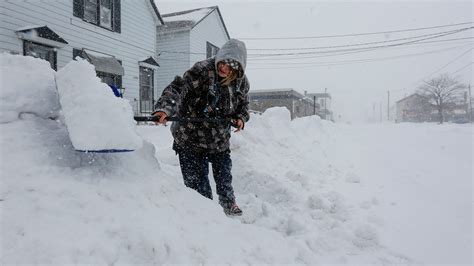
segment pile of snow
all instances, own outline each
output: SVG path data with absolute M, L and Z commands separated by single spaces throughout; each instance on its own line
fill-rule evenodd
M 135 123 L 133 119 L 133 111 L 131 106 L 127 100 L 115 97 L 109 86 L 101 81 L 96 75 L 94 67 L 85 60 L 77 58 L 77 61 L 71 61 L 64 67 L 57 72 L 56 79 L 62 109 L 73 146 L 78 150 L 85 151 L 120 150 L 134 150 L 140 148 L 142 144 L 141 138 L 137 135 Z
M 58 116 L 59 106 L 57 92 L 55 88 L 54 77 L 55 73 L 47 61 L 38 59 L 31 57 L 23 57 L 7 54 L 0 54 L 0 123 L 9 122 L 18 119 L 21 114 L 32 113 L 45 118 Z
M 144 139 L 142 148 L 130 153 L 104 154 L 76 152 L 63 121 L 50 119 L 50 112 L 57 112 L 58 102 L 52 101 L 40 112 L 25 111 L 41 102 L 41 97 L 26 97 L 21 91 L 16 97 L 27 99 L 23 105 L 11 109 L 20 114 L 0 123 L 0 133 L 2 187 L 0 198 L 2 217 L 2 241 L 0 264 L 15 264 L 144 264 L 148 265 L 167 264 L 330 264 L 467 263 L 471 262 L 472 211 L 470 174 L 472 170 L 472 154 L 458 140 L 472 140 L 472 127 L 455 125 L 440 127 L 436 125 L 382 125 L 378 128 L 337 125 L 312 116 L 291 121 L 288 111 L 283 108 L 273 108 L 261 115 L 253 115 L 245 130 L 232 136 L 233 182 L 238 202 L 245 214 L 239 218 L 226 218 L 217 202 L 206 199 L 183 185 L 178 159 L 171 148 L 172 139 L 168 126 L 138 126 L 139 133 Z M 47 82 L 42 82 L 42 71 L 30 75 L 46 94 L 56 89 Z M 28 69 L 30 61 L 18 61 L 18 67 Z M 447 173 L 457 171 L 454 181 Z M 94 110 L 99 110 L 103 104 L 97 101 Z M 377 136 L 387 136 L 389 143 Z M 443 241 L 434 240 L 441 234 Z

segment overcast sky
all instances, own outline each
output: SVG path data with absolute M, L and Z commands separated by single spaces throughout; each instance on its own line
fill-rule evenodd
M 474 39 L 439 42 L 437 41 L 450 39 L 473 38 L 474 29 L 467 29 L 453 34 L 454 30 L 473 27 L 473 6 L 472 1 L 314 1 L 214 1 L 154 0 L 161 14 L 197 8 L 218 5 L 231 37 L 243 40 L 247 45 L 249 55 L 247 72 L 251 85 L 251 90 L 264 89 L 291 88 L 301 92 L 323 92 L 326 87 L 333 99 L 332 107 L 336 120 L 343 121 L 364 122 L 374 118 L 379 119 L 381 106 L 383 111 L 383 118 L 386 119 L 387 91 L 390 91 L 390 104 L 414 92 L 424 79 L 429 79 L 443 73 L 451 74 L 466 84 L 472 83 Z M 409 41 L 432 42 L 427 43 L 386 47 L 366 51 L 340 50 L 345 49 L 391 45 Z M 300 38 L 385 32 L 392 32 L 386 33 L 340 37 Z M 259 58 L 259 54 L 276 54 L 289 53 L 310 53 L 308 54 L 268 56 Z M 455 26 L 397 32 L 393 31 L 441 26 L 459 24 Z M 327 53 L 327 46 L 341 46 L 338 53 Z M 310 50 L 306 49 L 288 50 L 256 50 L 260 49 L 280 49 L 282 48 L 318 48 Z M 421 38 L 431 38 L 442 32 L 450 35 L 420 41 Z M 250 39 L 252 38 L 280 38 L 278 39 Z M 374 44 L 357 45 L 374 41 Z

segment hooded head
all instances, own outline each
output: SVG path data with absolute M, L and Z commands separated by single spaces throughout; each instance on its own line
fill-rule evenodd
M 231 39 L 227 41 L 217 53 L 215 57 L 215 65 L 217 70 L 217 63 L 224 61 L 233 69 L 238 71 L 238 78 L 242 78 L 245 72 L 247 56 L 247 52 L 245 44 L 243 42 L 236 39 Z M 235 66 L 235 61 L 240 65 Z

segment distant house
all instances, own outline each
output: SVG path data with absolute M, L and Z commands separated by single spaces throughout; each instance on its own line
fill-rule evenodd
M 171 13 L 162 15 L 165 24 L 158 28 L 158 39 L 157 37 L 160 65 L 160 71 L 157 76 L 158 84 L 158 91 L 162 91 L 173 79 L 177 75 L 181 75 L 198 61 L 214 56 L 222 45 L 230 39 L 230 37 L 221 14 L 217 6 L 208 7 Z
M 429 99 L 419 94 L 415 93 L 408 96 L 396 102 L 396 122 L 427 122 L 432 120 L 432 115 L 435 110 L 429 101 Z
M 331 109 L 332 98 L 330 94 L 326 92 L 324 93 L 307 93 L 305 90 L 305 96 L 311 99 L 320 106 L 319 111 L 316 113 L 323 119 L 329 120 L 333 120 L 333 112 L 331 111 L 332 107 Z
M 396 122 L 439 122 L 440 119 L 437 106 L 431 103 L 429 98 L 417 93 L 415 93 L 396 102 Z M 446 122 L 469 122 L 470 116 L 470 108 L 467 93 L 465 93 L 463 97 L 456 98 L 455 101 L 445 104 L 443 110 L 443 120 Z
M 85 58 L 94 65 L 98 75 L 103 81 L 120 89 L 124 97 L 130 99 L 137 113 L 145 113 L 150 111 L 156 84 L 155 74 L 158 64 L 156 59 L 157 53 L 156 28 L 164 23 L 153 0 L 128 1 L 114 0 L 66 0 L 62 1 L 1 1 L 0 19 L 2 23 L 2 29 L 0 33 L 0 52 L 6 52 L 37 57 L 49 61 L 53 69 L 59 69 L 77 56 Z
M 469 122 L 472 118 L 472 114 L 469 113 L 473 111 L 471 109 L 472 99 L 473 98 L 469 99 L 468 93 L 466 90 L 463 95 L 456 98 L 452 103 L 447 105 L 446 109 L 445 118 L 446 121 L 451 122 L 465 123 Z
M 290 112 L 292 119 L 299 117 L 309 116 L 319 112 L 320 105 L 309 98 L 298 92 L 292 89 L 274 89 L 270 90 L 250 90 L 249 95 L 250 102 L 249 107 L 252 111 L 263 112 L 267 109 L 273 107 L 286 107 Z

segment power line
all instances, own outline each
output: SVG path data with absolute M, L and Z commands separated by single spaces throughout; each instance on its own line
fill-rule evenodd
M 375 50 L 373 49 L 369 49 L 365 50 L 361 50 L 363 51 L 358 50 L 354 52 L 334 52 L 334 54 L 323 55 L 311 56 L 296 56 L 292 57 L 274 58 L 249 58 L 249 61 L 282 61 L 292 60 L 311 59 L 323 57 L 327 57 L 351 54 Z M 407 44 L 403 46 L 393 47 L 389 47 L 393 49 L 398 48 L 420 48 L 418 47 L 412 47 L 415 46 L 429 44 L 438 43 L 449 42 L 470 39 L 474 39 L 474 37 L 468 37 L 464 38 L 458 38 L 441 40 L 433 41 L 419 42 L 415 43 Z M 472 44 L 471 42 L 468 44 Z M 448 44 L 450 43 L 445 43 Z
M 331 64 L 348 63 L 355 62 L 353 63 L 362 62 L 370 62 L 383 61 L 387 60 L 404 58 L 415 57 L 417 56 L 430 54 L 453 50 L 466 47 L 466 45 L 461 45 L 463 46 L 458 46 L 441 49 L 434 50 L 426 52 L 420 53 L 416 53 L 394 56 L 389 57 L 373 58 L 362 59 L 352 60 L 331 61 L 327 62 L 295 62 L 283 63 L 285 65 L 304 65 L 327 64 Z M 258 64 L 265 65 L 282 65 L 282 63 L 277 63 L 273 62 L 268 63 L 264 62 L 254 62 L 256 63 L 252 63 L 252 65 Z
M 368 47 L 357 48 L 347 49 L 339 49 L 328 51 L 301 52 L 295 53 L 278 53 L 266 54 L 264 53 L 248 54 L 250 60 L 278 60 L 274 58 L 270 58 L 266 59 L 265 57 L 285 56 L 290 55 L 306 55 L 327 53 L 331 54 L 332 53 L 346 52 L 355 51 L 364 51 L 376 49 L 380 48 L 393 47 L 405 45 L 423 44 L 440 42 L 460 40 L 473 39 L 474 37 L 459 38 L 442 40 L 423 42 L 421 41 L 428 40 L 438 38 L 453 34 L 472 29 L 473 27 L 469 27 L 443 33 L 437 33 L 437 35 L 412 41 L 388 45 L 383 45 Z M 207 53 L 199 52 L 193 52 L 161 50 L 160 53 L 176 54 L 195 55 L 204 55 Z
M 445 25 L 434 26 L 428 27 L 416 28 L 397 30 L 388 31 L 372 32 L 352 34 L 329 35 L 315 36 L 292 37 L 273 37 L 245 38 L 240 38 L 238 39 L 245 40 L 273 40 L 304 39 L 308 39 L 331 38 L 348 37 L 359 36 L 363 36 L 370 35 L 383 34 L 403 32 L 415 31 L 431 29 L 448 27 L 452 27 L 462 25 L 472 24 L 474 22 L 463 22 L 465 23 L 461 23 Z
M 474 27 L 467 27 L 469 28 L 464 28 L 444 33 L 429 37 L 423 38 L 416 40 L 394 44 L 384 45 L 379 45 L 370 47 L 358 48 L 346 49 L 342 49 L 330 51 L 319 51 L 305 52 L 283 53 L 260 54 L 257 56 L 260 57 L 282 56 L 285 55 L 306 55 L 310 54 L 329 53 L 336 51 L 353 51 L 362 49 L 377 48 L 375 49 L 381 48 L 399 46 L 418 42 L 420 41 L 433 39 L 438 38 L 445 36 L 455 34 L 464 31 L 473 29 Z
M 357 46 L 370 45 L 382 43 L 386 43 L 399 41 L 406 40 L 415 39 L 424 37 L 437 35 L 447 33 L 451 33 L 449 32 L 455 33 L 463 29 L 459 29 L 455 30 L 440 32 L 427 34 L 409 37 L 379 41 L 361 43 L 349 44 L 338 45 L 326 46 L 315 47 L 293 48 L 250 48 L 246 50 L 265 51 L 273 51 L 294 50 L 307 50 L 326 49 Z M 465 29 L 471 29 L 474 27 L 469 27 L 471 28 L 462 28 Z
M 463 56 L 474 49 L 474 48 L 471 48 L 469 49 L 453 59 L 446 64 L 439 68 L 435 71 L 424 77 L 415 83 L 415 85 L 419 84 L 422 81 L 443 69 L 450 65 L 452 63 L 456 61 Z
M 338 66 L 343 65 L 363 63 L 369 63 L 389 60 L 407 58 L 415 57 L 429 54 L 438 53 L 449 51 L 463 47 L 466 45 L 462 46 L 458 46 L 445 49 L 440 49 L 422 53 L 410 54 L 390 57 L 376 58 L 361 59 L 353 60 L 347 60 L 323 62 L 301 63 L 285 63 L 281 64 L 269 63 L 263 63 L 269 65 L 298 65 L 300 66 L 280 67 L 250 67 L 251 65 L 250 63 L 248 69 L 256 70 L 259 69 L 287 69 L 298 68 L 317 67 Z
M 474 63 L 474 62 L 471 62 L 469 63 L 457 70 L 450 74 L 452 74 L 453 75 L 463 70 Z

